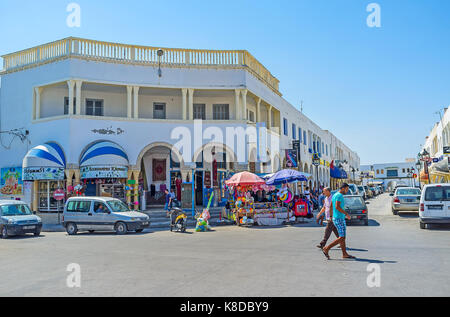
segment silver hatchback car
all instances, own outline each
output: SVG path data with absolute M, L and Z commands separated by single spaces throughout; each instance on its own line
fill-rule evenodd
M 91 232 L 98 231 L 114 231 L 118 234 L 122 235 L 130 231 L 141 232 L 150 225 L 150 218 L 146 214 L 130 210 L 126 204 L 120 200 L 106 197 L 73 197 L 68 199 L 65 205 L 63 216 L 63 225 L 69 235 L 74 235 L 79 231 L 87 231 Z
M 421 195 L 421 191 L 419 188 L 409 187 L 398 187 L 395 191 L 391 196 L 393 196 L 392 203 L 392 211 L 394 215 L 397 215 L 399 211 L 410 211 L 414 212 L 415 211 L 419 212 L 420 199 Z

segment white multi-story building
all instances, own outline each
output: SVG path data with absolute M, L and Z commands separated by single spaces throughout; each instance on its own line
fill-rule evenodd
M 316 125 L 283 98 L 279 90 L 279 81 L 247 51 L 223 51 L 159 48 L 101 42 L 77 38 L 68 38 L 3 56 L 0 97 L 0 166 L 5 175 L 1 192 L 6 196 L 21 195 L 31 202 L 34 210 L 51 210 L 58 207 L 52 193 L 59 187 L 72 191 L 76 184 L 85 183 L 86 194 L 116 194 L 131 202 L 138 202 L 139 185 L 149 193 L 147 202 L 158 202 L 164 189 L 195 179 L 196 202 L 201 204 L 204 188 L 211 187 L 220 188 L 228 172 L 246 169 L 259 173 L 270 173 L 286 166 L 285 149 L 292 149 L 292 139 L 300 139 L 300 170 L 312 174 L 312 181 L 327 185 L 331 183 L 329 166 L 333 159 L 349 179 L 358 177 L 359 157 L 332 134 Z M 317 169 L 312 165 L 312 157 L 315 153 L 320 156 L 321 164 Z M 191 143 L 180 147 L 180 140 L 188 134 Z M 14 184 L 14 178 L 23 173 L 23 184 Z M 126 183 L 128 191 L 120 192 Z
M 436 123 L 430 133 L 426 138 L 422 149 L 420 155 L 425 151 L 428 155 L 430 159 L 428 163 L 429 175 L 425 175 L 422 161 L 421 181 L 426 183 L 429 181 L 432 183 L 450 182 L 450 168 L 449 170 L 450 161 L 449 157 L 450 153 L 450 112 L 446 107 L 440 121 Z
M 410 186 L 417 186 L 418 184 L 412 176 L 417 173 L 415 162 L 403 162 L 401 163 L 387 163 L 367 165 L 361 165 L 361 172 L 366 176 L 363 179 L 363 183 L 364 185 L 372 183 L 379 183 L 383 185 L 385 189 L 392 188 L 400 184 Z

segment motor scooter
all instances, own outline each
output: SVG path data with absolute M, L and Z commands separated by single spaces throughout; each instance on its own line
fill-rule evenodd
M 169 210 L 170 218 L 170 231 L 183 232 L 185 232 L 187 227 L 187 216 L 180 208 L 176 207 L 173 208 Z

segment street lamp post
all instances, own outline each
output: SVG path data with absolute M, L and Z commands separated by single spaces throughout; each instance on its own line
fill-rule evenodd
M 418 172 L 419 188 L 421 188 L 421 180 L 420 176 L 421 170 L 421 164 L 419 159 L 416 163 L 416 165 Z
M 430 158 L 430 154 L 424 149 L 421 155 L 421 157 L 424 162 L 424 170 L 428 177 L 428 183 L 431 184 L 430 178 L 430 174 L 428 168 L 428 163 Z

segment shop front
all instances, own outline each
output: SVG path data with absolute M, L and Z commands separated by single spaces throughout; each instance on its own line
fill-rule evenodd
M 80 160 L 80 177 L 84 190 L 84 196 L 96 196 L 111 197 L 119 199 L 125 202 L 127 199 L 126 188 L 129 170 L 128 167 L 129 164 L 128 157 L 123 149 L 118 145 L 109 141 L 99 141 L 89 146 L 83 153 Z
M 330 166 L 330 171 L 331 185 L 332 189 L 339 189 L 339 188 L 342 184 L 348 177 L 348 175 L 346 171 L 342 168 L 341 168 L 333 166 L 331 168 Z
M 48 142 L 33 148 L 29 151 L 23 160 L 22 169 L 22 178 L 24 182 L 32 182 L 32 209 L 41 212 L 57 212 L 61 207 L 61 203 L 54 199 L 54 193 L 59 189 L 64 190 L 65 186 L 65 171 L 66 161 L 64 153 L 61 147 L 56 142 Z

